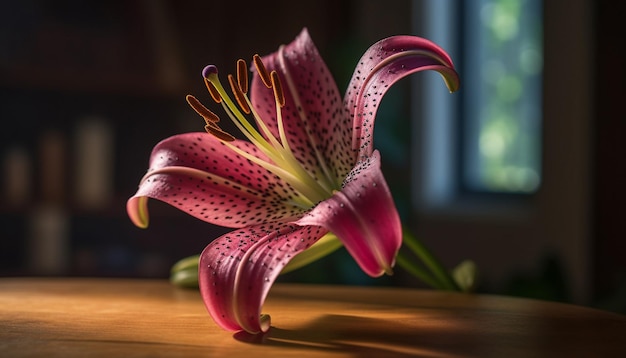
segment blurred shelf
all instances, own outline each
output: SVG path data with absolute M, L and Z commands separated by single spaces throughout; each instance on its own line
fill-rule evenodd
M 65 70 L 61 71 L 32 66 L 13 66 L 1 68 L 4 74 L 0 80 L 0 86 L 8 90 L 38 90 L 60 92 L 78 92 L 88 95 L 100 95 L 105 94 L 114 95 L 135 96 L 140 98 L 149 97 L 169 97 L 176 98 L 181 97 L 192 87 L 192 83 L 183 83 L 172 85 L 162 83 L 155 75 L 148 73 L 144 74 L 111 72 Z

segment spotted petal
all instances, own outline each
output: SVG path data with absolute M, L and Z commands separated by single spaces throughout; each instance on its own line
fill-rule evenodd
M 371 276 L 376 277 L 386 272 L 390 273 L 402 241 L 401 223 L 390 192 L 380 169 L 380 154 L 375 150 L 371 156 L 358 163 L 348 176 L 341 191 L 335 193 L 332 197 L 321 203 L 296 223 L 303 225 L 318 225 L 326 228 L 338 237 L 362 269 Z
M 150 157 L 150 168 L 142 181 L 136 194 L 127 201 L 127 211 L 133 222 L 140 227 L 148 227 L 147 197 L 163 201 L 200 219 L 214 224 L 229 227 L 239 227 L 293 217 L 301 214 L 303 209 L 296 205 L 299 195 L 287 184 L 274 174 L 234 152 L 216 138 L 205 133 L 187 133 L 168 138 L 156 145 Z M 265 159 L 263 154 L 247 141 L 234 141 L 233 145 L 257 157 Z
M 318 226 L 301 227 L 293 224 L 275 223 L 238 229 L 215 240 L 208 245 L 201 255 L 199 265 L 199 286 L 207 310 L 218 325 L 227 330 L 244 330 L 250 333 L 266 332 L 270 327 L 269 316 L 261 316 L 261 308 L 271 286 L 282 269 L 294 256 L 311 246 L 328 231 Z
M 337 85 L 305 28 L 294 41 L 287 45 L 281 47 L 278 51 L 262 58 L 268 71 L 276 70 L 284 87 L 286 103 L 282 110 L 283 121 L 288 142 L 297 158 L 316 179 L 332 183 L 331 187 L 338 187 L 354 164 L 351 143 L 352 120 L 344 109 Z M 264 121 L 278 138 L 278 127 L 273 92 L 264 85 L 257 75 L 253 78 L 251 89 L 251 101 Z
M 449 90 L 453 92 L 459 88 L 459 79 L 449 55 L 442 49 L 431 41 L 413 36 L 395 36 L 381 40 L 370 47 L 362 57 L 356 68 L 344 98 L 344 106 L 351 114 L 353 118 L 353 149 L 359 150 L 359 157 L 370 155 L 373 150 L 372 142 L 374 121 L 380 101 L 391 85 L 409 74 L 424 70 L 435 70 L 441 74 Z

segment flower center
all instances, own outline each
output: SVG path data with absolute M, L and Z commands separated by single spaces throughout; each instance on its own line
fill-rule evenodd
M 217 66 L 209 65 L 204 68 L 202 74 L 207 88 L 213 100 L 217 103 L 221 104 L 228 116 L 246 138 L 267 156 L 268 160 L 261 159 L 233 145 L 235 137 L 222 129 L 218 124 L 220 120 L 218 116 L 203 105 L 192 94 L 186 97 L 188 103 L 205 121 L 205 131 L 214 136 L 236 153 L 261 166 L 278 176 L 291 185 L 301 195 L 293 199 L 293 204 L 307 209 L 332 196 L 333 189 L 324 183 L 316 180 L 300 163 L 295 157 L 287 139 L 283 123 L 282 108 L 285 104 L 285 97 L 277 71 L 268 72 L 259 55 L 254 55 L 253 60 L 254 65 L 261 80 L 266 87 L 273 90 L 275 100 L 278 132 L 278 138 L 273 134 L 253 107 L 248 95 L 248 68 L 246 62 L 241 59 L 237 61 L 237 76 L 228 75 L 228 80 L 234 99 L 230 97 L 219 80 Z M 249 115 L 254 118 L 254 123 L 248 120 Z

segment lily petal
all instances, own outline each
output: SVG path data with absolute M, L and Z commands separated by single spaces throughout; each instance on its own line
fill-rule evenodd
M 402 242 L 402 232 L 400 220 L 390 192 L 382 173 L 380 166 L 380 154 L 375 150 L 372 155 L 357 164 L 347 177 L 342 190 L 320 204 L 295 223 L 302 225 L 317 225 L 325 227 L 339 238 L 364 272 L 371 276 L 376 277 L 386 273 L 391 273 L 391 269 L 395 263 L 395 258 Z
M 352 148 L 359 151 L 359 158 L 369 155 L 373 150 L 372 142 L 374 121 L 380 101 L 391 85 L 408 75 L 422 70 L 435 70 L 441 74 L 448 88 L 452 93 L 459 88 L 459 79 L 449 55 L 442 49 L 431 41 L 413 36 L 394 36 L 380 41 L 371 46 L 362 57 L 356 68 L 344 98 L 344 107 L 351 113 L 353 120 L 353 137 Z
M 252 334 L 266 331 L 270 328 L 269 316 L 261 314 L 261 308 L 272 285 L 284 266 L 296 255 L 311 246 L 327 232 L 324 228 L 315 226 L 303 227 L 286 223 L 275 223 L 239 229 L 224 235 L 210 243 L 200 256 L 199 269 L 199 286 L 207 310 L 218 325 L 228 330 L 244 330 Z
M 156 145 L 150 159 L 150 169 L 142 181 L 136 194 L 127 201 L 127 211 L 132 221 L 139 227 L 147 227 L 148 223 L 147 197 L 163 201 L 204 221 L 227 227 L 239 227 L 298 216 L 305 210 L 297 205 L 299 194 L 290 186 L 274 174 L 234 152 L 223 143 L 214 137 L 205 133 L 187 133 L 168 138 Z M 237 140 L 231 143 L 238 148 L 257 157 L 265 159 L 263 154 L 249 142 Z
M 270 55 L 263 57 L 263 61 L 268 71 L 276 70 L 283 85 L 286 102 L 282 110 L 283 123 L 288 141 L 297 159 L 317 180 L 329 182 L 332 187 L 338 187 L 354 163 L 351 142 L 352 120 L 343 106 L 341 96 L 333 77 L 309 35 L 308 30 L 304 29 L 294 41 Z M 258 75 L 254 75 L 251 88 L 251 100 L 255 108 L 276 137 L 278 138 L 278 126 L 273 92 L 265 87 Z

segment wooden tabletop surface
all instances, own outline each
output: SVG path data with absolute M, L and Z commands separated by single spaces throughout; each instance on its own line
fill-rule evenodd
M 275 285 L 263 309 L 272 316 L 272 329 L 262 337 L 224 331 L 216 326 L 206 312 L 198 292 L 173 287 L 167 281 L 155 280 L 23 278 L 0 278 L 0 357 L 229 357 L 463 357 L 626 357 L 626 316 L 570 305 L 504 297 L 394 288 L 371 288 L 336 286 Z

